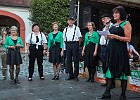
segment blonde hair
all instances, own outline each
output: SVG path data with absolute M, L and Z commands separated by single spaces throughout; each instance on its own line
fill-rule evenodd
M 56 24 L 59 26 L 58 22 L 53 22 L 52 25 L 53 26 Z
M 16 26 L 12 26 L 10 29 L 10 33 L 12 29 L 15 29 L 17 35 L 18 29 Z

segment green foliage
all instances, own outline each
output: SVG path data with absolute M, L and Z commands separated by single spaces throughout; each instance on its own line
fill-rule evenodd
M 59 23 L 59 29 L 62 31 L 67 24 L 67 19 L 69 15 L 69 0 L 31 0 L 30 10 L 31 14 L 30 19 L 33 23 L 38 23 L 40 26 L 42 32 L 47 32 L 48 34 L 51 30 L 52 32 L 52 24 L 55 20 L 56 21 Z

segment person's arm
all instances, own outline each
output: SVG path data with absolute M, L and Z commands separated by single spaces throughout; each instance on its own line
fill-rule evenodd
M 120 41 L 126 42 L 130 42 L 131 38 L 132 28 L 131 24 L 128 22 L 127 22 L 124 27 L 124 32 L 125 36 L 120 36 L 112 34 L 109 34 L 107 37 L 110 39 L 116 39 Z
M 96 46 L 95 44 L 95 50 L 93 55 L 96 56 L 97 54 L 99 41 L 99 34 L 97 32 L 95 38 L 95 42 Z
M 132 52 L 134 52 L 139 58 L 140 56 L 140 55 L 135 49 L 134 47 L 132 50 Z
M 79 47 L 81 45 L 82 39 L 82 35 L 79 27 L 77 27 L 77 30 L 79 42 Z
M 19 36 L 18 38 L 19 44 L 15 45 L 17 46 L 15 47 L 24 48 L 24 44 L 21 38 Z

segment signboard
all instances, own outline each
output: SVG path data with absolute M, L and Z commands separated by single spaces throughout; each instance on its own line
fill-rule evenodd
M 97 79 L 96 77 L 97 82 L 104 83 L 106 83 L 105 76 L 104 77 L 102 66 L 98 66 L 97 69 Z
M 129 81 L 130 85 L 129 86 L 130 90 L 138 92 L 140 92 L 140 70 L 131 70 L 131 75 Z

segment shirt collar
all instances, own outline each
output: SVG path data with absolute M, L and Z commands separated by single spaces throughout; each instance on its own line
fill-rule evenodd
M 75 27 L 74 23 L 72 27 L 67 26 L 69 27 L 67 28 L 74 28 Z

